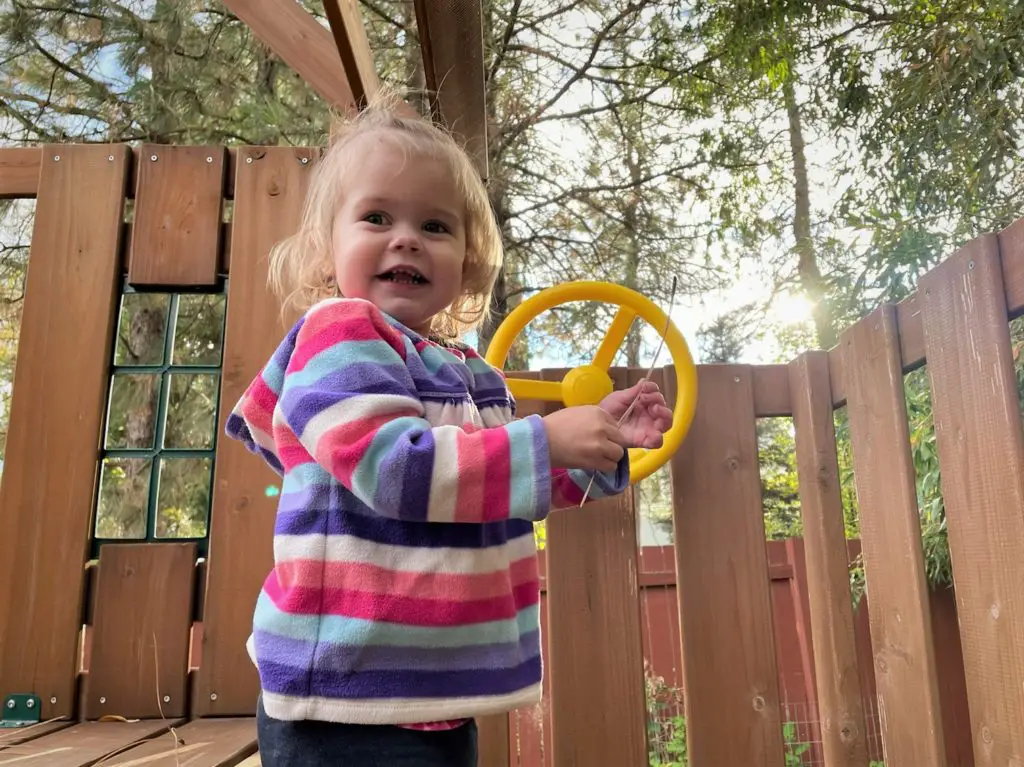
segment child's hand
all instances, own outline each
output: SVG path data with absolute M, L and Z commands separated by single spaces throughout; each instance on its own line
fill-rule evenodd
M 578 406 L 557 411 L 543 418 L 548 437 L 551 464 L 553 468 L 573 468 L 606 472 L 614 471 L 623 455 L 628 442 L 616 425 L 616 419 L 611 416 L 608 411 L 597 406 Z
M 638 394 L 639 400 L 625 421 L 619 427 L 623 436 L 627 439 L 627 447 L 637 447 L 651 449 L 661 447 L 663 440 L 663 433 L 670 428 L 672 420 L 672 412 L 667 406 L 666 400 L 656 384 L 652 381 L 642 381 L 629 389 L 613 392 L 600 403 L 600 407 L 608 412 L 614 422 L 618 421 L 627 410 Z

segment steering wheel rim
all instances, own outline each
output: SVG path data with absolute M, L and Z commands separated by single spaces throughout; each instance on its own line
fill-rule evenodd
M 591 363 L 573 368 L 559 382 L 509 378 L 507 383 L 516 400 L 535 400 L 559 402 L 567 406 L 597 404 L 615 388 L 608 372 L 615 355 L 624 341 L 633 322 L 639 317 L 652 326 L 665 341 L 675 372 L 677 387 L 672 424 L 664 436 L 662 446 L 654 449 L 630 448 L 630 482 L 635 483 L 649 476 L 666 463 L 681 445 L 692 423 L 696 407 L 698 390 L 696 366 L 685 339 L 663 310 L 648 298 L 624 286 L 598 281 L 576 281 L 544 289 L 518 305 L 498 327 L 486 352 L 485 361 L 502 370 L 513 342 L 533 319 L 556 306 L 574 301 L 597 301 L 617 305 L 618 309 Z

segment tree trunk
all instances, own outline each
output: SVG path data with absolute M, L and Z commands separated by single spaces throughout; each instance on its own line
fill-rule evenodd
M 783 94 L 789 125 L 789 134 L 794 176 L 795 208 L 793 224 L 795 247 L 798 257 L 798 275 L 801 287 L 813 306 L 812 313 L 819 347 L 826 349 L 835 345 L 836 337 L 826 299 L 825 284 L 816 258 L 815 247 L 811 235 L 811 217 L 809 183 L 800 111 L 795 94 L 795 74 L 791 73 L 783 82 Z

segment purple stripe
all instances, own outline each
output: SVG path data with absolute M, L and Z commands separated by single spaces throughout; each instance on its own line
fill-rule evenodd
M 228 435 L 240 441 L 251 452 L 262 457 L 278 475 L 283 475 L 283 466 L 275 453 L 258 445 L 252 437 L 251 432 L 243 418 L 237 412 L 231 412 L 226 420 L 225 431 Z
M 430 486 L 434 460 L 435 440 L 431 429 L 417 429 L 412 437 L 409 432 L 398 434 L 398 427 L 387 424 L 378 430 L 367 453 L 377 449 L 376 440 L 386 440 L 390 443 L 377 466 L 377 480 L 376 493 L 373 499 L 374 507 L 380 509 L 401 509 L 402 519 L 415 522 L 426 522 L 428 517 Z M 365 453 L 361 460 L 366 460 Z
M 372 632 L 367 644 L 353 645 L 324 642 L 316 644 L 315 666 L 341 673 L 400 670 L 418 672 L 434 672 L 497 668 L 512 668 L 536 656 L 539 652 L 539 631 L 532 631 L 522 636 L 518 642 L 452 647 L 423 647 L 372 645 Z M 260 656 L 260 665 L 267 659 L 277 660 L 283 668 L 298 658 L 308 662 L 312 643 L 257 630 L 253 636 Z
M 458 697 L 510 694 L 541 681 L 541 657 L 537 655 L 512 668 L 433 671 L 394 670 L 339 671 L 314 667 L 311 674 L 308 666 L 293 667 L 267 659 L 259 659 L 259 670 L 263 688 L 269 692 L 303 697 L 314 696 L 336 699 L 388 698 L 437 698 L 446 699 Z
M 315 486 L 303 491 L 287 493 L 281 496 L 275 526 L 276 534 L 301 535 L 349 535 L 377 543 L 400 546 L 438 548 L 478 548 L 496 546 L 524 535 L 533 535 L 532 523 L 526 520 L 516 519 L 478 524 L 459 524 L 425 523 L 395 520 L 375 514 L 339 484 L 328 486 Z

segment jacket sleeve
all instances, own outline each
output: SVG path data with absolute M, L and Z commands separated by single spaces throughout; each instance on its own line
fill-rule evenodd
M 629 486 L 630 468 L 628 451 L 626 451 L 613 472 L 598 472 L 595 477 L 593 472 L 580 469 L 557 469 L 552 471 L 552 507 L 556 509 L 579 506 L 589 484 L 591 489 L 587 497 L 587 504 L 592 501 L 622 493 Z
M 495 428 L 479 429 L 463 426 L 431 426 L 406 363 L 406 339 L 367 301 L 341 299 L 324 302 L 310 310 L 295 339 L 295 347 L 287 366 L 274 419 L 274 434 L 285 470 L 312 459 L 377 514 L 391 518 L 425 522 L 482 523 L 512 518 L 543 520 L 550 508 L 552 474 L 545 426 L 538 415 Z

